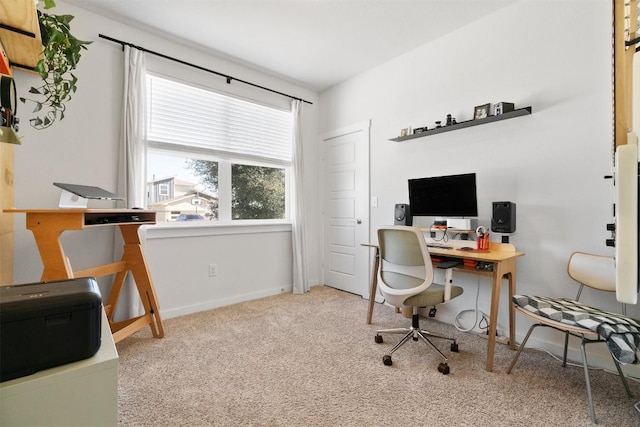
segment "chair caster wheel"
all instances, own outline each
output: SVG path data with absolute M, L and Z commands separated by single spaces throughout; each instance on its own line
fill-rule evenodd
M 444 375 L 448 375 L 450 373 L 450 369 L 447 363 L 440 363 L 438 367 L 438 371 L 440 372 Z
M 376 335 L 375 338 L 375 342 L 379 344 L 382 343 L 383 343 L 383 337 L 380 335 Z
M 459 347 L 457 343 L 455 342 L 454 341 L 451 345 L 451 349 L 450 347 L 451 352 L 459 352 Z
M 392 360 L 390 355 L 387 355 L 383 356 L 383 364 L 387 366 L 391 366 L 392 364 Z

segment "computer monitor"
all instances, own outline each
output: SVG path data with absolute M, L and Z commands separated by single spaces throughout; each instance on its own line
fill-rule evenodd
M 464 174 L 408 179 L 409 198 L 412 216 L 453 217 L 478 217 L 476 186 L 476 173 L 471 173 Z

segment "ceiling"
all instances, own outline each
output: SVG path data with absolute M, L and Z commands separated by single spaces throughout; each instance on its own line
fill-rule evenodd
M 319 92 L 494 12 L 519 0 L 179 0 L 61 0 L 67 3 L 97 14 L 216 54 L 283 78 Z M 135 44 L 137 40 L 123 40 Z

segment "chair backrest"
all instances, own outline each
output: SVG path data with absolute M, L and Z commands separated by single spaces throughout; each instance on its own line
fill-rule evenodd
M 395 306 L 401 306 L 408 297 L 418 294 L 428 288 L 433 282 L 433 269 L 430 257 L 423 233 L 419 228 L 404 226 L 379 227 L 378 232 L 379 251 L 380 250 L 379 288 L 387 302 Z
M 614 257 L 597 255 L 581 252 L 574 252 L 569 259 L 567 270 L 570 277 L 576 281 L 586 286 L 599 290 L 612 292 L 615 291 L 615 262 Z

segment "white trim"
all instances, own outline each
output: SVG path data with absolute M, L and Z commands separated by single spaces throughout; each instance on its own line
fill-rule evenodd
M 216 236 L 221 235 L 271 233 L 284 232 L 291 232 L 291 224 L 284 222 L 270 224 L 247 220 L 237 224 L 228 224 L 192 223 L 178 224 L 174 222 L 159 223 L 153 226 L 145 226 L 147 240 L 192 237 Z
M 230 305 L 242 302 L 249 301 L 290 292 L 292 291 L 292 283 L 278 288 L 272 288 L 250 293 L 242 294 L 231 297 L 212 300 L 190 305 L 183 306 L 164 311 L 160 310 L 163 318 L 166 319 L 185 315 Z

